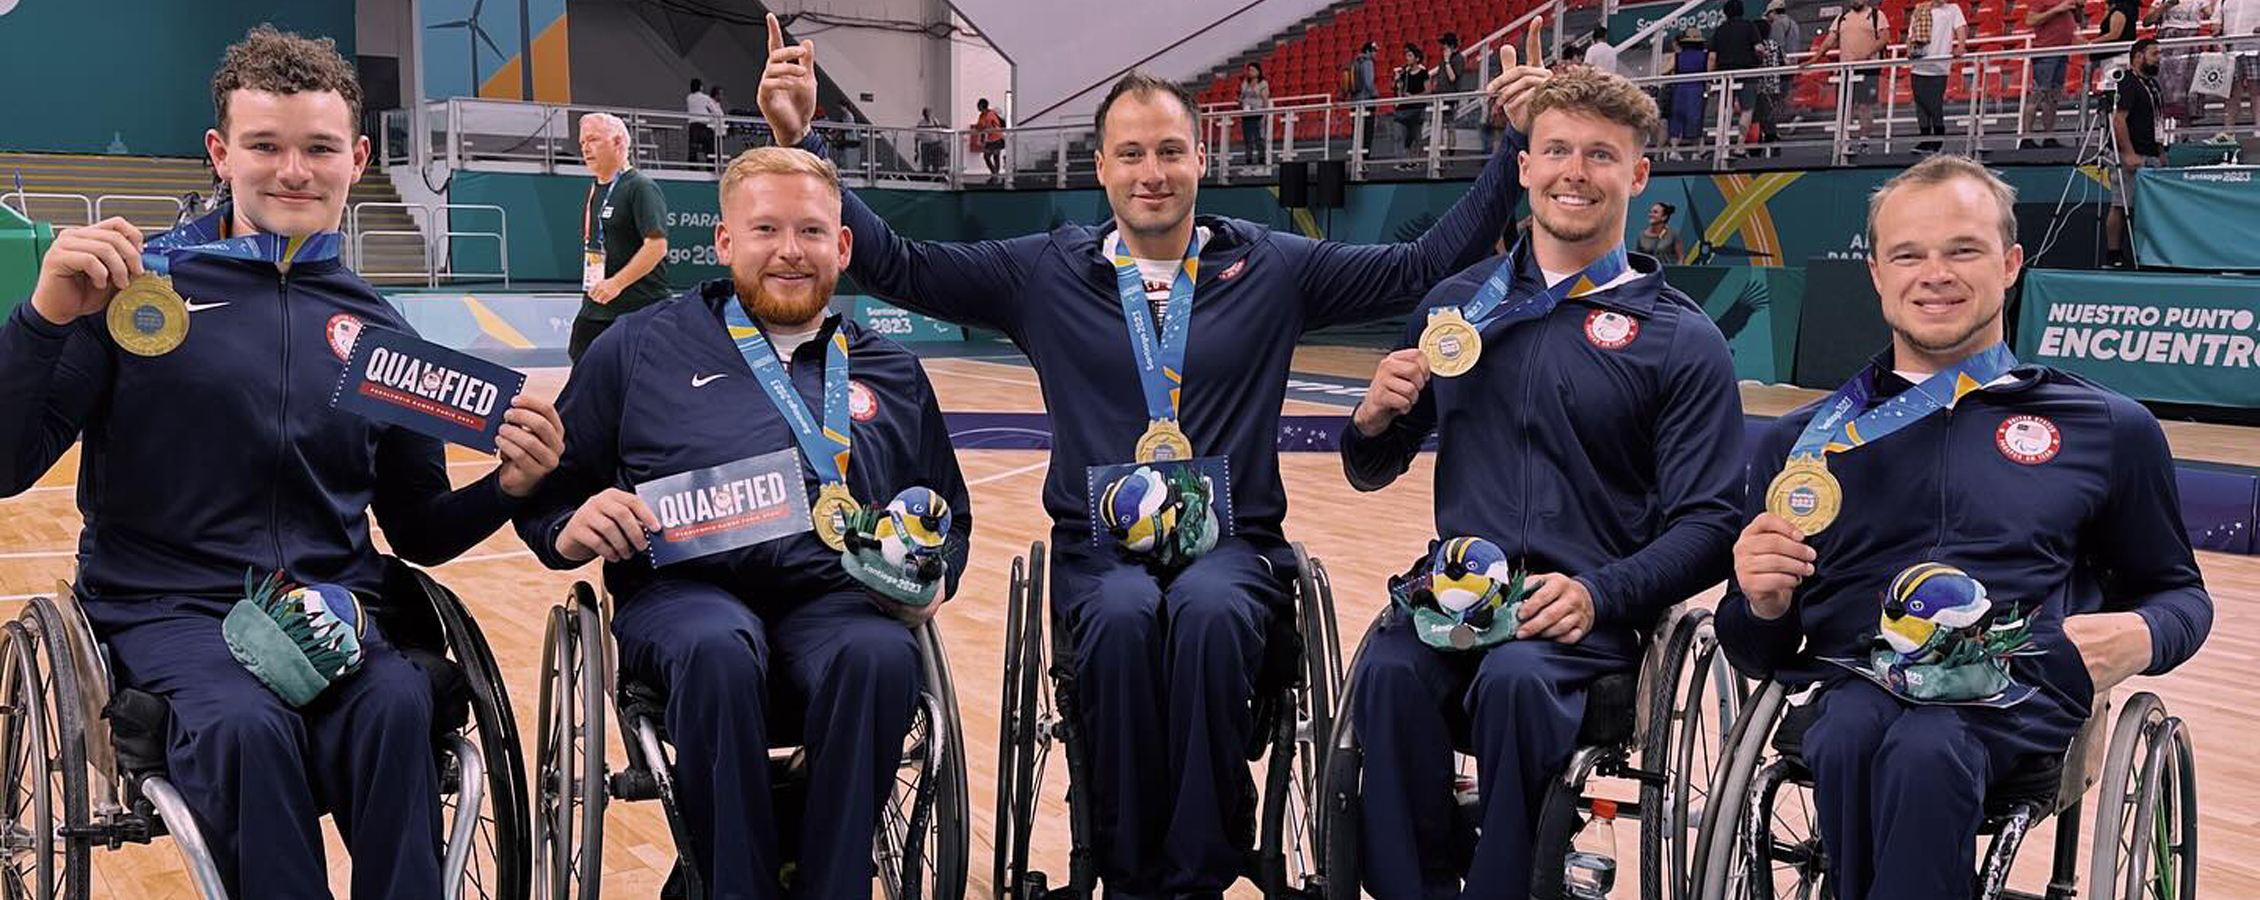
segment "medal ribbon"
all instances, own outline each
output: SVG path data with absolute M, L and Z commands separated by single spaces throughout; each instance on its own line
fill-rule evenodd
M 1169 295 L 1158 340 L 1151 319 L 1142 276 L 1134 260 L 1124 252 L 1118 235 L 1113 256 L 1121 303 L 1150 418 L 1159 421 L 1175 421 L 1181 395 L 1185 350 L 1188 339 L 1201 240 L 1197 231 L 1189 242 Z
M 1999 343 L 1944 369 L 1869 411 L 1853 416 L 1868 404 L 1877 367 L 1871 363 L 1829 397 L 1803 430 L 1791 451 L 1791 459 L 1802 457 L 1821 459 L 1825 453 L 1843 452 L 1890 435 L 1938 411 L 1952 408 L 1961 398 L 2005 374 L 2019 363 L 2005 343 Z
M 730 337 L 771 401 L 792 427 L 803 456 L 822 483 L 844 485 L 852 444 L 849 422 L 849 372 L 847 338 L 841 330 L 835 329 L 828 343 L 823 388 L 824 416 L 819 425 L 793 385 L 782 361 L 756 324 L 747 316 L 742 304 L 734 298 L 727 305 L 725 322 Z
M 197 243 L 203 236 L 190 233 L 188 228 L 180 228 L 147 242 L 142 255 L 145 269 L 160 276 L 169 275 L 170 262 L 177 256 L 205 255 L 244 260 L 292 264 L 323 261 L 336 258 L 342 247 L 342 235 L 337 232 L 322 232 L 296 237 L 264 233 Z
M 1629 258 L 1621 242 L 1577 274 L 1550 287 L 1508 301 L 1517 264 L 1525 252 L 1521 244 L 1499 264 L 1471 299 L 1460 307 L 1461 314 L 1479 334 L 1494 321 L 1511 323 L 1541 317 L 1551 312 L 1561 301 L 1594 293 L 1617 278 L 1629 268 Z

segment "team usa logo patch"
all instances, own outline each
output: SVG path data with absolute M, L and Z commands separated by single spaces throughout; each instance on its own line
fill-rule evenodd
M 863 381 L 850 378 L 849 387 L 849 402 L 848 407 L 851 419 L 857 422 L 869 422 L 878 414 L 878 405 L 874 394 Z
M 1996 430 L 1996 446 L 2003 456 L 2015 462 L 2026 465 L 2038 465 L 2048 462 L 2058 454 L 2061 448 L 2061 432 L 2052 421 L 2044 417 L 2024 415 L 2007 418 Z
M 1228 281 L 1238 276 L 1246 266 L 1248 260 L 1244 257 L 1235 262 L 1220 273 L 1218 277 L 1219 281 Z
M 1628 345 L 1637 337 L 1639 326 L 1637 319 L 1617 312 L 1597 309 L 1589 313 L 1585 320 L 1584 329 L 1585 336 L 1595 346 L 1611 350 L 1620 349 Z
M 325 328 L 328 343 L 333 352 L 341 361 L 348 358 L 363 327 L 361 320 L 351 314 L 339 313 L 330 318 Z

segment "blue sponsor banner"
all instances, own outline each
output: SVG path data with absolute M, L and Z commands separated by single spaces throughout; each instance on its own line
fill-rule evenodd
M 334 408 L 491 453 L 504 415 L 526 382 L 523 374 L 393 329 L 370 327 L 359 332 L 330 402 Z
M 650 555 L 656 567 L 811 531 L 812 521 L 797 448 L 789 448 L 762 455 L 637 484 L 635 491 L 659 521 L 660 529 L 650 537 Z

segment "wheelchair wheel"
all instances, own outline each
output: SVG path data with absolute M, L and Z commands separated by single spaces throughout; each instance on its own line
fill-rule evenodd
M 46 724 L 54 766 L 50 766 L 52 786 L 62 805 L 56 812 L 67 831 L 60 839 L 61 870 L 55 896 L 69 900 L 82 900 L 90 894 L 90 840 L 72 835 L 90 824 L 89 775 L 84 723 L 86 714 L 79 667 L 73 657 L 65 619 L 54 598 L 32 597 L 20 619 L 33 640 L 29 655 L 50 702 Z M 13 784 L 12 778 L 0 783 Z
M 1718 646 L 1709 609 L 1692 608 L 1678 618 L 1662 648 L 1648 691 L 1647 733 L 1641 736 L 1640 759 L 1643 770 L 1663 776 L 1661 781 L 1643 781 L 1640 799 L 1640 860 L 1642 900 L 1685 900 L 1691 895 L 1690 874 L 1693 845 L 1727 749 L 1726 740 L 1745 697 L 1741 679 Z
M 471 692 L 470 718 L 456 735 L 476 750 L 483 765 L 481 803 L 471 826 L 470 853 L 456 897 L 483 900 L 522 900 L 530 895 L 530 866 L 524 758 L 514 715 L 500 669 L 480 628 L 456 595 L 426 577 L 422 583 L 444 633 L 446 643 Z M 453 826 L 461 809 L 464 760 L 450 753 L 443 762 L 441 820 Z
M 603 636 L 593 592 L 585 583 L 576 585 L 572 603 L 552 608 L 545 636 L 535 790 L 537 828 L 533 872 L 535 896 L 544 900 L 598 900 L 600 889 L 602 822 L 607 795 L 604 771 L 604 667 Z
M 84 826 L 87 814 L 86 769 L 82 752 L 74 752 L 76 729 L 65 731 L 62 717 L 76 718 L 75 696 L 62 694 L 58 672 L 67 672 L 69 666 L 56 667 L 42 656 L 36 618 L 0 624 L 0 667 L 0 708 L 5 710 L 4 734 L 0 734 L 0 782 L 7 792 L 5 805 L 6 875 L 0 886 L 8 897 L 29 900 L 78 900 L 88 893 L 87 847 L 80 841 L 59 838 L 58 831 L 69 826 Z
M 1296 605 L 1303 652 L 1289 710 L 1293 713 L 1281 717 L 1282 739 L 1273 745 L 1289 752 L 1284 779 L 1270 779 L 1283 794 L 1275 804 L 1268 796 L 1264 839 L 1280 864 L 1270 891 L 1274 896 L 1316 890 L 1323 879 L 1325 850 L 1320 838 L 1324 808 L 1320 801 L 1327 751 L 1332 736 L 1342 669 L 1335 637 L 1331 591 L 1322 562 L 1309 556 L 1301 544 L 1293 544 L 1297 572 Z
M 1317 803 L 1317 837 L 1321 867 L 1321 895 L 1327 900 L 1361 900 L 1359 823 L 1362 764 L 1362 749 L 1356 734 L 1352 699 L 1358 683 L 1353 678 L 1346 680 L 1338 698 L 1341 714 L 1335 717 L 1321 776 L 1322 784 Z M 1378 616 L 1360 643 L 1358 653 L 1382 621 Z
M 954 690 L 936 628 L 929 622 L 917 631 L 926 689 L 921 693 L 888 805 L 884 808 L 873 853 L 883 894 L 889 900 L 959 900 L 964 895 L 968 854 L 966 778 Z
M 1026 557 L 1015 560 L 1009 585 L 1002 713 L 1000 720 L 995 862 L 991 888 L 998 900 L 1038 900 L 1048 887 L 1044 876 L 1029 872 L 1029 855 L 1037 801 L 1051 749 L 1052 728 L 1057 721 L 1045 668 L 1043 599 L 1047 557 L 1045 544 L 1035 541 Z
M 2184 722 L 2167 714 L 2163 702 L 2150 692 L 2137 693 L 2125 706 L 2115 724 L 2095 806 L 2096 821 L 2090 887 L 2098 896 L 2168 900 L 2196 897 L 2196 814 L 2193 752 Z
M 1690 885 L 1699 900 L 1772 896 L 1771 892 L 1757 893 L 1758 887 L 1749 881 L 1745 856 L 1753 852 L 1748 846 L 1752 829 L 1744 827 L 1745 820 L 1765 813 L 1754 813 L 1754 783 L 1759 780 L 1770 737 L 1782 713 L 1787 693 L 1781 684 L 1769 681 L 1742 706 L 1729 731 L 1725 764 L 1715 774 L 1705 807 L 1701 808 L 1694 847 Z

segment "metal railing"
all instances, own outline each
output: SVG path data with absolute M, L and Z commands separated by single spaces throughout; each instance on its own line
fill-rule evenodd
M 2102 66 L 2111 52 L 2123 63 L 2126 44 L 2036 48 L 2018 35 L 1970 40 L 1972 48 L 2007 47 L 1964 54 L 1953 61 L 1944 135 L 1920 135 L 1900 91 L 1917 59 L 1885 59 L 1637 77 L 1633 81 L 1663 98 L 1693 99 L 1704 107 L 1698 142 L 1650 147 L 1665 160 L 1727 170 L 1748 153 L 1794 152 L 1814 166 L 1846 163 L 1869 154 L 1903 152 L 1930 140 L 1975 153 L 2005 149 L 2036 135 L 2023 132 L 2033 59 L 2078 56 Z M 1498 132 L 1480 91 L 1343 101 L 1321 95 L 1281 98 L 1263 110 L 1205 107 L 1197 124 L 1212 156 L 1207 180 L 1220 185 L 1269 176 L 1273 164 L 1306 160 L 1344 160 L 1356 181 L 1388 173 L 1431 178 L 1470 172 L 1486 158 Z M 992 153 L 972 145 L 969 129 L 932 129 L 823 122 L 815 126 L 832 147 L 834 161 L 852 184 L 961 189 L 1044 189 L 1091 185 L 1095 180 L 1095 128 L 1085 121 L 1002 129 L 1003 147 Z M 434 104 L 435 142 L 453 168 L 584 174 L 573 129 L 590 107 L 460 98 Z M 660 177 L 713 177 L 732 154 L 770 141 L 766 124 L 756 117 L 732 116 L 695 155 L 682 139 L 694 117 L 676 112 L 608 109 L 628 123 L 634 142 L 634 164 Z M 1736 93 L 1762 79 L 1783 79 L 1774 100 L 1779 140 L 1750 141 L 1717 123 L 1734 121 Z M 2090 85 L 2066 85 L 2065 102 L 2072 126 L 2051 136 L 2091 138 L 2100 124 Z M 2178 38 L 2160 42 L 2167 54 L 2228 46 L 2240 51 L 2260 50 L 2260 36 Z M 1871 79 L 1878 83 L 1875 128 L 1866 134 L 1851 132 L 1854 89 Z M 1257 169 L 1236 161 L 1242 117 L 1257 116 L 1265 145 Z M 1818 107 L 1796 108 L 1796 77 L 1820 72 L 1828 83 Z
M 179 220 L 181 213 L 187 209 L 186 203 L 182 198 L 174 196 L 135 194 L 104 194 L 95 198 L 92 208 L 95 222 L 107 218 L 104 214 L 107 207 L 114 203 L 129 203 L 143 205 L 154 205 L 161 204 L 169 207 L 166 217 L 166 229 L 170 227 Z
M 35 200 L 47 201 L 56 200 L 72 202 L 82 205 L 83 209 L 84 221 L 76 224 L 84 225 L 99 221 L 95 216 L 94 200 L 86 195 L 74 193 L 33 192 L 15 191 L 0 195 L 0 204 L 8 204 L 12 199 L 15 208 L 27 218 L 32 218 L 30 211 L 30 201 Z
M 347 216 L 348 262 L 364 279 L 420 278 L 431 288 L 450 280 L 500 280 L 506 287 L 509 283 L 507 210 L 492 204 L 417 203 L 368 201 L 353 204 Z M 423 265 L 420 269 L 374 270 L 367 268 L 367 238 L 415 238 L 422 254 Z M 497 241 L 497 271 L 463 271 L 454 266 L 456 240 L 481 241 L 489 238 Z M 368 210 L 401 210 L 417 229 L 373 229 L 364 227 L 363 216 Z M 499 223 L 495 231 L 462 230 L 454 227 L 456 212 L 494 212 Z M 445 213 L 447 225 L 440 224 L 441 213 Z

